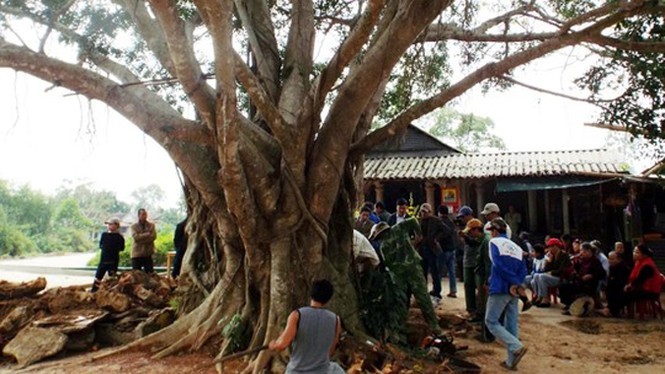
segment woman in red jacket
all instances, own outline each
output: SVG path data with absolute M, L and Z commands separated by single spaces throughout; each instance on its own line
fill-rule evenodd
M 630 303 L 641 299 L 658 300 L 660 296 L 661 286 L 661 279 L 660 272 L 655 264 L 653 260 L 653 254 L 652 250 L 643 244 L 636 246 L 633 252 L 634 266 L 628 280 L 628 284 L 624 287 L 625 293 L 626 303 Z

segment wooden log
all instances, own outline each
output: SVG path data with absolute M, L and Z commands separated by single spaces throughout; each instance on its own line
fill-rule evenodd
M 47 283 L 45 278 L 40 277 L 35 280 L 21 283 L 16 283 L 0 280 L 0 300 L 7 299 L 13 299 L 32 296 L 40 292 L 45 289 Z

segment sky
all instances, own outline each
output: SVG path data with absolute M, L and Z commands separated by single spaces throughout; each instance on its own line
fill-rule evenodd
M 26 184 L 47 194 L 51 193 L 66 182 L 71 184 L 92 183 L 93 188 L 114 191 L 121 200 L 130 201 L 131 191 L 153 184 L 159 185 L 166 193 L 165 207 L 175 206 L 181 195 L 181 188 L 174 164 L 165 151 L 128 121 L 101 103 L 89 101 L 62 88 L 49 89 L 50 84 L 22 73 L 16 73 L 9 69 L 0 69 L 0 178 L 16 185 Z M 478 87 L 454 101 L 456 110 L 491 118 L 495 124 L 495 135 L 502 137 L 509 151 L 598 149 L 605 145 L 608 131 L 587 126 L 583 123 L 594 122 L 594 109 L 588 105 L 514 86 L 506 91 L 483 94 Z M 574 94 L 571 78 L 581 72 L 580 64 L 572 59 L 570 51 L 564 51 L 537 62 L 525 70 L 514 71 L 514 77 L 523 82 L 563 93 Z M 459 71 L 454 74 L 459 77 L 465 72 Z
M 49 90 L 50 84 L 22 73 L 16 73 L 8 69 L 0 69 L 0 178 L 16 185 L 28 184 L 34 188 L 48 194 L 53 193 L 59 186 L 69 183 L 74 185 L 92 183 L 93 189 L 113 191 L 123 201 L 131 202 L 131 193 L 139 188 L 154 184 L 159 185 L 167 195 L 164 208 L 175 207 L 181 195 L 181 188 L 174 164 L 160 146 L 123 117 L 99 102 L 90 102 L 82 96 L 72 95 L 70 91 L 60 88 Z

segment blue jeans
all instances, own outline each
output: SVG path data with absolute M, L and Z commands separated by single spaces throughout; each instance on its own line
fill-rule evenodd
M 558 286 L 560 282 L 560 277 L 553 276 L 547 273 L 540 273 L 535 275 L 532 281 L 535 286 L 534 290 L 538 297 L 548 297 L 548 288 Z
M 518 299 L 508 294 L 491 294 L 489 296 L 486 308 L 485 321 L 486 326 L 493 335 L 500 341 L 506 345 L 508 354 L 506 364 L 512 366 L 515 357 L 513 353 L 523 348 L 523 344 L 519 341 L 518 320 Z M 505 316 L 504 324 L 501 324 L 499 320 L 503 312 Z
M 442 278 L 444 274 L 444 266 L 448 272 L 448 276 L 450 284 L 450 293 L 457 294 L 456 275 L 456 265 L 455 250 L 441 252 L 443 253 L 438 256 L 439 274 Z

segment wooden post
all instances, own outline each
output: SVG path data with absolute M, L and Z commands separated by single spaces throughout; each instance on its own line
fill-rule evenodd
M 534 190 L 527 191 L 528 211 L 529 231 L 534 233 L 537 229 L 538 220 L 537 213 L 537 192 Z
M 484 195 L 483 197 L 484 190 L 483 186 L 479 183 L 481 182 L 480 181 L 476 182 L 476 209 L 477 217 L 480 217 L 480 212 L 483 210 L 484 206 Z
M 433 208 L 435 205 L 435 198 L 434 194 L 435 190 L 435 185 L 431 182 L 425 182 L 426 202 L 430 204 Z
M 569 199 L 568 189 L 563 189 L 562 192 L 562 203 L 563 229 L 563 233 L 565 234 L 569 234 L 570 232 L 570 220 L 569 203 L 568 205 Z
M 550 206 L 549 191 L 545 189 L 544 194 L 545 216 L 545 222 L 546 234 L 550 234 L 552 230 L 550 213 Z
M 385 206 L 384 195 L 384 186 L 382 182 L 376 182 L 374 183 L 375 191 L 375 201 L 380 201 L 384 203 Z

